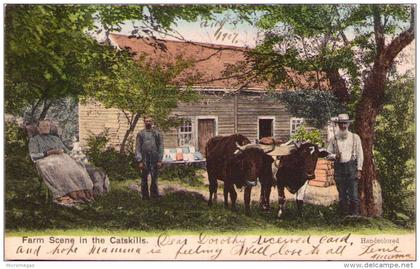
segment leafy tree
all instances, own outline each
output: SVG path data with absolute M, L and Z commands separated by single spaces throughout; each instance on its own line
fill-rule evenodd
M 84 79 L 89 76 L 89 70 L 94 67 L 94 62 L 90 56 L 91 51 L 98 51 L 100 48 L 97 42 L 83 32 L 87 25 L 93 22 L 89 15 L 89 11 L 83 8 L 72 6 L 38 5 L 7 5 L 5 21 L 5 112 L 20 116 L 27 106 L 32 106 L 32 111 L 40 110 L 39 119 L 43 119 L 54 101 L 66 96 L 75 96 L 82 93 Z
M 380 177 L 382 184 L 384 204 L 384 215 L 395 220 L 406 223 L 408 219 L 414 220 L 415 168 L 415 146 L 416 142 L 415 137 L 415 80 L 412 75 L 406 74 L 391 81 L 386 85 L 384 106 L 380 116 L 377 117 L 375 149 L 375 158 L 377 162 Z
M 342 102 L 348 102 L 348 108 L 355 118 L 355 129 L 361 138 L 365 157 L 362 176 L 359 186 L 361 201 L 361 214 L 369 216 L 380 216 L 382 211 L 380 199 L 375 200 L 373 187 L 377 182 L 377 174 L 373 159 L 373 148 L 376 118 L 382 109 L 384 101 L 385 85 L 388 73 L 392 68 L 398 54 L 414 40 L 414 5 L 271 5 L 254 7 L 242 11 L 243 16 L 249 15 L 256 10 L 262 14 L 259 18 L 257 23 L 266 33 L 264 40 L 250 55 L 250 62 L 254 65 L 255 75 L 269 80 L 272 85 L 288 82 L 293 83 L 290 69 L 302 73 L 309 72 L 320 89 L 326 79 L 337 97 Z
M 332 116 L 337 114 L 343 112 L 345 108 L 331 92 L 311 89 L 306 90 L 294 91 L 286 91 L 274 94 L 275 98 L 279 99 L 284 103 L 291 114 L 295 116 L 304 118 L 308 123 L 317 128 L 321 128 L 325 126 Z
M 170 6 L 148 5 L 34 5 L 12 4 L 6 6 L 5 21 L 5 112 L 20 116 L 27 107 L 31 107 L 33 120 L 43 119 L 54 102 L 63 97 L 83 95 L 86 81 L 95 75 L 99 75 L 102 68 L 98 63 L 106 57 L 102 55 L 107 50 L 87 33 L 98 34 L 104 30 L 107 37 L 110 32 L 121 30 L 123 24 L 131 20 L 137 20 L 142 22 L 141 27 L 136 26 L 132 33 L 138 36 L 145 35 L 154 36 L 155 32 L 170 33 L 177 20 L 193 21 L 198 18 L 211 19 L 212 13 L 222 7 L 203 5 L 176 5 Z M 41 111 L 38 115 L 34 111 Z
M 178 78 L 181 72 L 191 64 L 185 60 L 177 59 L 175 63 L 163 65 L 154 63 L 143 55 L 139 60 L 134 60 L 127 51 L 114 51 L 113 60 L 107 59 L 103 64 L 108 64 L 107 71 L 103 76 L 94 76 L 86 86 L 87 94 L 82 101 L 87 101 L 92 100 L 101 102 L 107 108 L 113 107 L 120 109 L 124 114 L 127 120 L 129 128 L 127 129 L 120 147 L 120 152 L 124 153 L 126 144 L 129 137 L 133 132 L 139 120 L 145 115 L 152 116 L 159 126 L 165 128 L 178 122 L 175 118 L 170 117 L 171 110 L 176 107 L 178 102 L 186 102 L 194 100 L 196 95 L 188 86 L 193 82 L 194 76 L 192 76 L 182 80 Z M 96 85 L 101 85 L 100 89 L 97 89 Z

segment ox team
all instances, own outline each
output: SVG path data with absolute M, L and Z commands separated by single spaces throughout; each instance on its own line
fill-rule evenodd
M 245 214 L 250 214 L 250 195 L 252 187 L 256 185 L 258 179 L 261 184 L 260 203 L 261 207 L 265 210 L 269 209 L 269 198 L 273 184 L 277 185 L 279 197 L 279 202 L 280 208 L 278 214 L 280 218 L 285 208 L 285 203 L 284 188 L 287 188 L 290 192 L 294 194 L 305 184 L 307 180 L 315 178 L 314 173 L 318 157 L 325 157 L 330 154 L 324 150 L 319 150 L 317 145 L 307 142 L 297 143 L 293 142 L 284 144 L 277 149 L 275 142 L 271 141 L 270 145 L 267 149 L 260 144 L 251 144 L 247 138 L 239 134 L 235 134 L 227 137 L 218 136 L 212 138 L 208 141 L 206 149 L 207 169 L 209 180 L 209 190 L 210 194 L 208 203 L 210 207 L 215 200 L 217 193 L 217 180 L 224 181 L 224 204 L 227 209 L 228 205 L 228 196 L 230 196 L 232 210 L 236 210 L 236 201 L 237 195 L 233 185 L 239 188 L 245 187 L 244 198 L 245 210 Z M 281 160 L 274 178 L 272 167 L 275 158 Z M 303 200 L 297 200 L 300 206 Z
M 279 210 L 276 216 L 281 217 L 285 209 L 285 187 L 292 194 L 297 193 L 307 181 L 315 178 L 315 170 L 318 158 L 327 158 L 335 161 L 335 176 L 336 184 L 339 194 L 339 209 L 341 214 L 358 215 L 359 202 L 357 191 L 357 180 L 360 179 L 363 162 L 363 154 L 359 135 L 347 131 L 350 122 L 348 114 L 339 114 L 335 121 L 339 127 L 338 131 L 334 132 L 334 136 L 329 142 L 327 150 L 319 149 L 317 145 L 307 142 L 290 141 L 277 147 L 274 140 L 262 143 L 254 144 L 244 136 L 239 134 L 228 136 L 217 136 L 210 139 L 206 145 L 206 161 L 209 184 L 209 196 L 208 205 L 211 206 L 217 199 L 218 180 L 223 181 L 224 206 L 228 209 L 230 196 L 232 210 L 236 210 L 236 204 L 237 194 L 235 188 L 245 188 L 244 195 L 245 214 L 250 215 L 250 196 L 252 187 L 257 185 L 257 181 L 261 182 L 260 205 L 263 210 L 268 210 L 272 185 L 276 185 L 278 192 Z M 152 197 L 159 197 L 157 185 L 157 168 L 161 166 L 163 150 L 163 139 L 159 132 L 152 128 L 152 119 L 148 116 L 145 120 L 146 129 L 137 134 L 136 153 L 136 160 L 143 171 L 141 185 L 143 199 L 148 199 L 147 176 L 149 172 L 152 176 L 151 189 Z M 302 216 L 303 199 L 301 195 L 297 195 L 297 209 Z

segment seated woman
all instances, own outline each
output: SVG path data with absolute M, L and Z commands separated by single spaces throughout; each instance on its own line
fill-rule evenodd
M 54 201 L 59 204 L 69 206 L 73 205 L 78 202 L 90 201 L 93 197 L 92 192 L 93 184 L 84 166 L 74 160 L 68 155 L 69 151 L 58 136 L 50 134 L 51 125 L 50 121 L 45 120 L 38 123 L 38 134 L 30 138 L 29 145 L 29 151 L 31 159 L 36 163 L 36 167 L 43 180 L 52 193 Z

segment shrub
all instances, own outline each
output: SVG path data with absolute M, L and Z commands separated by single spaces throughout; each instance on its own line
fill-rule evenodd
M 90 135 L 87 140 L 87 144 L 88 148 L 85 152 L 90 162 L 96 166 L 101 167 L 105 170 L 111 180 L 120 180 L 131 179 L 139 176 L 137 170 L 133 152 L 129 152 L 126 154 L 122 154 L 113 148 L 107 146 L 109 139 L 108 130 L 105 130 L 104 132 L 98 135 Z
M 323 146 L 324 143 L 323 142 L 320 131 L 316 129 L 312 130 L 307 130 L 302 126 L 300 126 L 296 133 L 292 135 L 292 137 L 291 138 L 297 141 L 308 141 L 319 146 Z
M 199 176 L 198 172 L 202 169 L 202 168 L 191 166 L 172 166 L 170 167 L 164 167 L 160 173 L 160 177 L 165 180 L 172 181 L 180 181 L 187 184 L 187 185 L 194 186 L 200 186 L 204 185 L 203 182 L 203 178 Z
M 415 163 L 415 158 L 416 154 L 415 149 L 416 140 L 415 121 L 415 80 L 409 76 L 404 76 L 393 81 L 387 86 L 385 94 L 386 100 L 383 110 L 378 118 L 375 128 L 376 133 L 375 148 L 374 152 L 382 187 L 384 216 L 398 224 L 413 225 L 415 222 L 415 180 L 416 176 Z
M 44 202 L 46 198 L 47 188 L 41 181 L 41 179 L 38 175 L 34 164 L 29 157 L 28 144 L 28 140 L 23 128 L 19 127 L 15 122 L 10 122 L 5 124 L 5 210 L 6 228 L 10 228 L 19 227 L 27 223 L 38 223 L 42 226 L 45 223 L 38 217 L 42 214 L 48 215 L 49 206 L 40 207 L 40 204 Z

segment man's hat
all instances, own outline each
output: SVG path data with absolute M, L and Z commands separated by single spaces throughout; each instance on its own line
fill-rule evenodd
M 347 114 L 339 114 L 338 117 L 336 117 L 333 121 L 337 123 L 350 123 L 354 121 L 349 119 L 349 115 Z

